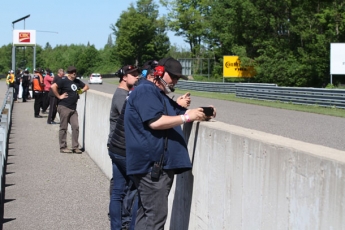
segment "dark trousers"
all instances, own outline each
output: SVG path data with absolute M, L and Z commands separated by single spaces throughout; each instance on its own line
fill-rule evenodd
M 48 96 L 50 104 L 49 102 L 49 114 L 47 119 L 47 123 L 50 123 L 55 120 L 57 111 L 57 105 L 58 99 L 54 96 Z
M 49 106 L 50 100 L 49 102 L 49 97 L 48 95 L 49 91 L 44 91 L 43 94 L 43 104 L 42 108 L 43 112 L 45 112 Z
M 113 180 L 116 182 L 112 184 L 111 197 L 109 206 L 109 210 L 111 221 L 111 230 L 117 230 L 127 226 L 129 230 L 134 230 L 135 219 L 138 206 L 137 204 L 138 200 L 136 195 L 137 191 L 134 185 L 129 176 L 126 175 L 126 157 L 120 155 L 110 151 L 108 151 L 110 157 L 112 161 L 113 175 Z
M 137 216 L 135 226 L 135 230 L 163 230 L 167 218 L 168 210 L 168 196 L 172 186 L 174 178 L 174 172 L 171 170 L 163 170 L 163 171 L 158 181 L 152 181 L 151 177 L 151 173 L 143 174 L 133 175 L 133 179 L 138 191 L 139 197 L 139 207 L 137 212 Z
M 22 97 L 22 101 L 25 102 L 27 101 L 28 87 L 23 87 Z
M 68 148 L 67 147 L 67 141 L 66 141 L 68 125 L 70 123 L 72 131 L 72 149 L 78 149 L 79 147 L 78 139 L 79 135 L 79 129 L 78 114 L 76 110 L 73 110 L 68 108 L 64 106 L 58 105 L 57 111 L 58 111 L 60 118 L 59 142 L 60 149 Z
M 16 101 L 17 101 L 19 90 L 19 85 L 15 84 L 14 84 L 13 88 L 14 86 L 13 100 Z
M 43 92 L 34 92 L 34 96 L 35 100 L 34 105 L 34 114 L 35 116 L 39 116 L 40 110 L 40 109 L 43 105 Z

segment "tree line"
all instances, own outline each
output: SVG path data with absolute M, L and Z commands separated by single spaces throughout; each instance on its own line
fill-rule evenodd
M 255 82 L 275 83 L 281 86 L 310 86 L 319 87 L 328 83 L 330 75 L 330 43 L 345 42 L 345 2 L 341 0 L 298 1 L 294 0 L 277 1 L 269 0 L 160 0 L 159 4 L 167 9 L 168 14 L 159 16 L 159 6 L 154 0 L 138 0 L 135 4 L 131 4 L 109 28 L 111 33 L 103 49 L 97 50 L 92 44 L 80 45 L 58 45 L 53 48 L 47 43 L 45 47 L 37 46 L 36 66 L 43 67 L 48 67 L 53 70 L 75 64 L 80 74 L 86 75 L 92 72 L 112 73 L 125 64 L 134 64 L 141 65 L 146 61 L 152 59 L 160 59 L 167 56 L 172 56 L 176 58 L 208 58 L 212 60 L 212 77 L 216 79 L 222 79 L 223 55 L 235 55 L 240 57 L 242 67 L 254 66 L 257 75 L 249 80 Z M 6 73 L 11 65 L 11 44 L 0 47 L 0 73 Z M 32 54 L 32 48 L 18 48 L 16 66 L 23 66 L 32 64 L 26 62 Z M 167 32 L 169 30 L 184 38 L 188 45 L 187 49 L 171 45 Z M 345 76 L 335 76 L 333 83 L 344 83 Z

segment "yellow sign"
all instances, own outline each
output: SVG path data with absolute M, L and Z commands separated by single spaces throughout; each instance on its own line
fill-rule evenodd
M 254 67 L 250 66 L 251 67 L 241 67 L 239 57 L 237 56 L 223 56 L 223 77 L 225 78 L 236 77 L 240 78 L 248 77 L 252 77 L 256 74 L 255 73 Z

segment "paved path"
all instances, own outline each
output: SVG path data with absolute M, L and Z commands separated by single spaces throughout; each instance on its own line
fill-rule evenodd
M 82 230 L 109 229 L 110 224 L 107 218 L 109 197 L 109 181 L 104 174 L 86 153 L 80 154 L 63 154 L 59 152 L 58 137 L 59 125 L 47 125 L 46 118 L 34 118 L 33 99 L 25 103 L 19 102 L 14 104 L 12 119 L 12 128 L 10 133 L 5 190 L 5 197 L 3 230 L 16 230 L 20 229 L 31 230 L 68 230 Z M 5 93 L 2 80 L 0 80 L 0 98 L 1 104 Z

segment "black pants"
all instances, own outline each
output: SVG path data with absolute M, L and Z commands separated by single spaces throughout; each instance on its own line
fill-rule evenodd
M 17 99 L 19 91 L 19 85 L 15 84 L 14 84 L 13 88 L 14 86 L 14 90 L 13 97 L 14 101 L 17 101 Z
M 40 110 L 40 109 L 43 105 L 43 92 L 38 92 L 40 93 L 34 92 L 34 96 L 35 100 L 34 105 L 34 114 L 35 116 L 39 116 Z
M 25 102 L 27 101 L 28 87 L 23 87 L 22 97 L 22 101 Z
M 49 108 L 49 113 L 47 121 L 47 123 L 50 123 L 55 120 L 57 111 L 57 105 L 58 99 L 54 96 L 48 96 L 50 104 L 49 102 L 49 104 L 50 110 Z
M 48 95 L 49 91 L 44 91 L 43 94 L 43 104 L 42 108 L 43 112 L 45 112 L 49 106 L 50 104 L 50 97 Z

